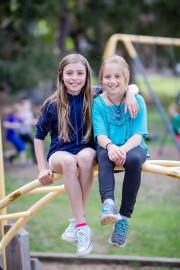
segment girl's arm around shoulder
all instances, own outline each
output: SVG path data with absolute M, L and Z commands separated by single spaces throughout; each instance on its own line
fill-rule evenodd
M 126 114 L 127 110 L 129 110 L 131 117 L 131 118 L 135 118 L 139 110 L 138 102 L 137 102 L 135 94 L 136 96 L 139 92 L 139 88 L 134 84 L 130 84 L 132 85 L 129 85 L 126 93 L 125 103 L 125 107 L 124 111 Z
M 131 84 L 129 85 L 128 86 L 127 93 L 130 92 L 135 95 L 139 94 L 139 89 L 137 85 L 135 84 Z
M 148 133 L 147 128 L 147 116 L 146 105 L 144 99 L 141 95 L 137 94 L 136 97 L 139 107 L 139 111 L 135 119 L 133 119 L 132 134 L 132 136 L 127 140 L 125 144 L 120 147 L 125 153 L 126 153 L 137 146 L 141 144 L 143 136 L 147 134 Z

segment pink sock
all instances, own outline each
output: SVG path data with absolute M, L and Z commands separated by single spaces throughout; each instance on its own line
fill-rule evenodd
M 88 225 L 85 223 L 81 223 L 76 225 L 77 228 L 82 227 Z

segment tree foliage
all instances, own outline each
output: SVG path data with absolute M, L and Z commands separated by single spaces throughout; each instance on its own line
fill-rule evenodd
M 177 0 L 140 0 L 135 2 L 134 0 L 100 0 L 96 1 L 88 0 L 68 0 L 70 1 L 48 0 L 3 0 L 0 5 L 0 27 L 1 31 L 0 62 L 1 71 L 0 76 L 1 83 L 6 82 L 14 92 L 26 88 L 30 88 L 38 85 L 40 81 L 53 80 L 56 78 L 56 71 L 59 60 L 64 54 L 72 51 L 76 51 L 85 55 L 93 66 L 96 71 L 100 63 L 104 47 L 107 40 L 113 33 L 122 33 L 165 36 L 179 37 L 180 31 L 178 27 L 180 14 L 179 3 Z

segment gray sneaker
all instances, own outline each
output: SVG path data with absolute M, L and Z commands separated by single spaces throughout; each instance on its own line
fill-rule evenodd
M 74 218 L 69 220 L 70 222 L 70 224 L 69 225 L 61 236 L 61 239 L 70 243 L 75 243 L 77 240 L 77 228 L 75 223 L 75 219 Z
M 120 219 L 122 220 L 117 221 L 114 227 L 111 237 L 109 238 L 109 242 L 110 244 L 118 247 L 122 247 L 126 245 L 126 241 L 128 232 L 128 226 L 129 228 L 128 221 L 129 220 L 124 219 Z
M 114 203 L 112 200 L 107 199 L 107 200 L 104 201 L 103 206 L 100 213 L 100 224 L 103 225 L 111 224 L 115 223 L 118 219 L 118 217 L 119 215 Z
M 77 250 L 76 252 L 77 256 L 81 257 L 89 254 L 92 250 L 92 232 L 88 225 L 77 228 Z

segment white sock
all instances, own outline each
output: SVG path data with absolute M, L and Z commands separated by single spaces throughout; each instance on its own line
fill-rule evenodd
M 115 204 L 113 200 L 111 199 L 107 199 L 103 202 L 105 203 L 106 202 L 111 205 L 114 205 Z
M 129 219 L 129 217 L 124 216 L 120 215 L 121 218 L 119 219 L 124 219 L 128 221 Z

